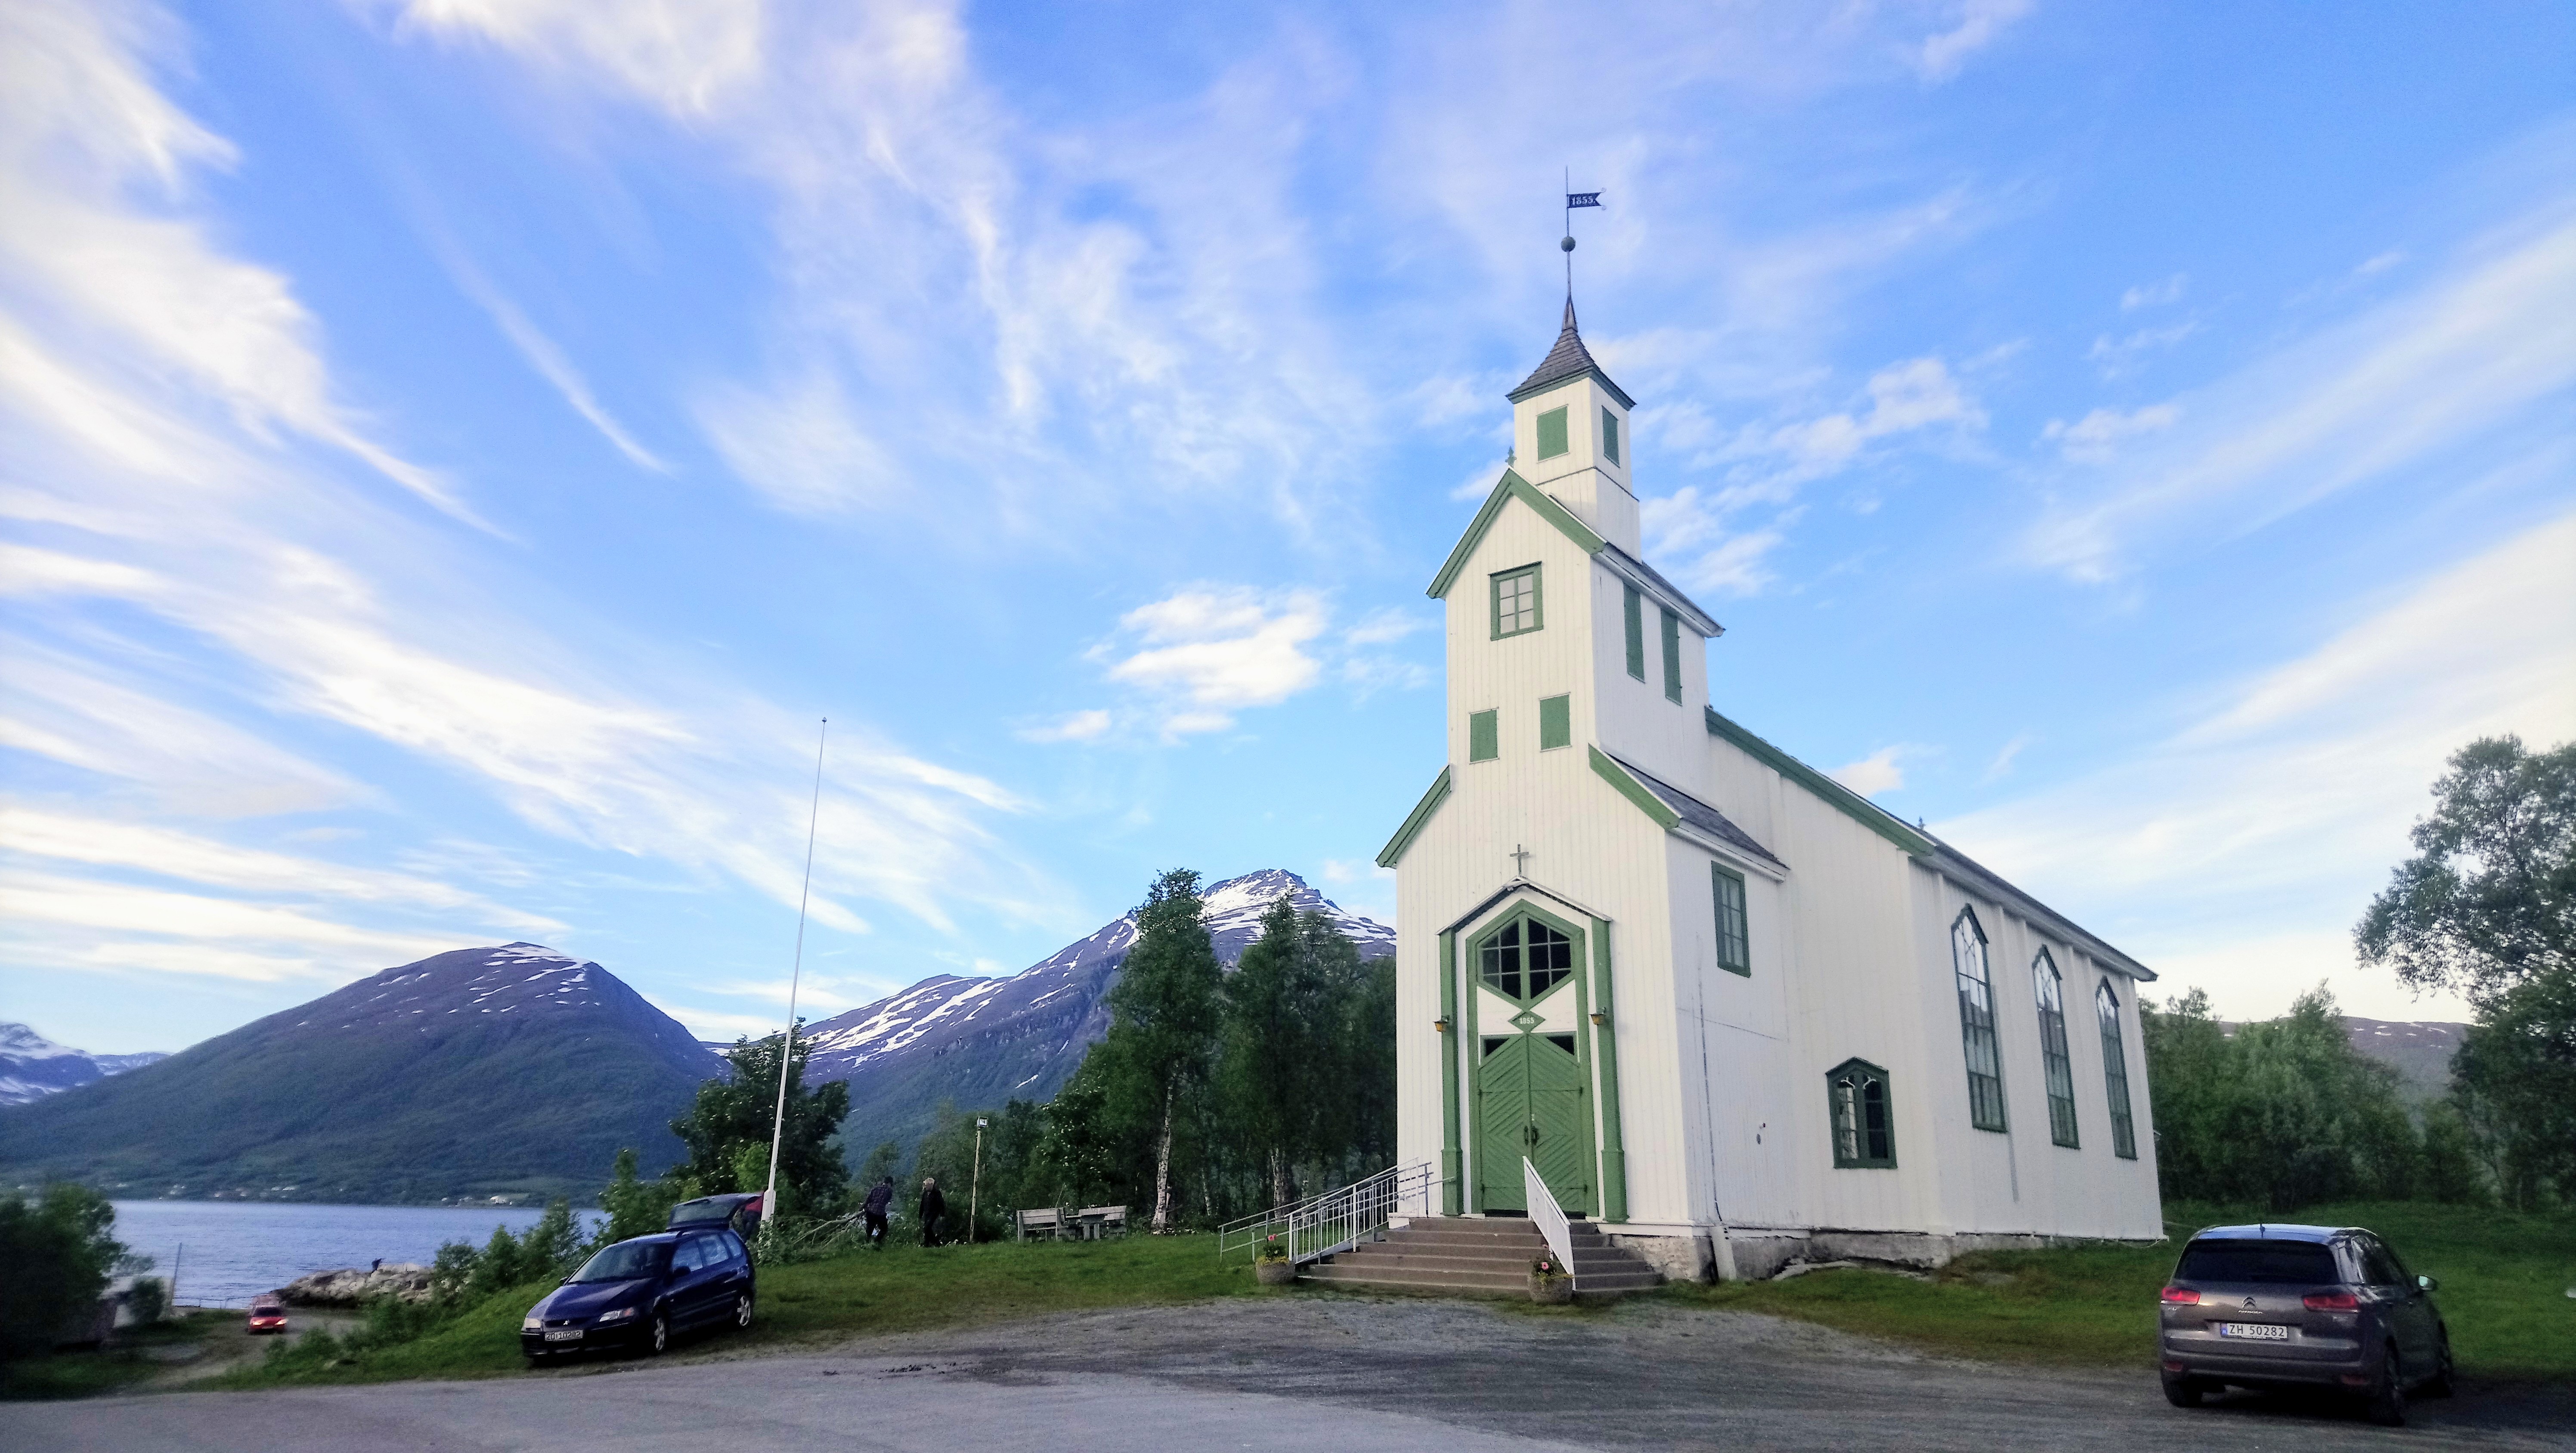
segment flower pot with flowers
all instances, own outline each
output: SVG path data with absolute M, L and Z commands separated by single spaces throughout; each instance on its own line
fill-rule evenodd
M 1265 1239 L 1256 1251 L 1255 1269 L 1258 1282 L 1263 1285 L 1284 1285 L 1295 1281 L 1295 1268 L 1290 1259 L 1287 1248 L 1280 1238 L 1274 1235 Z
M 1551 1305 L 1568 1305 L 1573 1299 L 1574 1281 L 1569 1271 L 1552 1252 L 1538 1257 L 1532 1263 L 1529 1280 L 1529 1293 L 1534 1302 Z

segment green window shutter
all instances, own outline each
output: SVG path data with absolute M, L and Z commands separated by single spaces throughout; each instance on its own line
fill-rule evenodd
M 1531 565 L 1495 574 L 1491 579 L 1492 621 L 1492 639 L 1498 639 L 1539 630 L 1543 624 L 1539 566 Z
M 1537 443 L 1537 457 L 1542 460 L 1566 454 L 1568 450 L 1567 410 L 1561 407 L 1539 415 L 1536 421 Z
M 1749 938 L 1744 881 L 1741 876 L 1713 863 L 1713 897 L 1715 909 L 1717 967 L 1735 974 L 1750 977 Z
M 1570 718 L 1570 696 L 1560 695 L 1543 699 L 1539 702 L 1540 747 L 1545 750 L 1570 746 L 1571 739 Z
M 1626 645 L 1626 665 L 1629 675 L 1641 681 L 1645 680 L 1645 644 L 1642 623 L 1642 594 L 1633 584 L 1624 587 L 1624 613 Z
M 1601 432 L 1603 457 L 1612 463 L 1620 463 L 1619 421 L 1616 415 L 1605 406 L 1601 412 L 1602 427 Z
M 1494 761 L 1499 756 L 1498 737 L 1498 710 L 1488 710 L 1470 714 L 1470 762 Z
M 1675 614 L 1667 610 L 1661 613 L 1661 633 L 1663 656 L 1664 693 L 1669 700 L 1679 704 L 1683 699 L 1682 672 L 1682 657 L 1680 639 L 1680 622 Z

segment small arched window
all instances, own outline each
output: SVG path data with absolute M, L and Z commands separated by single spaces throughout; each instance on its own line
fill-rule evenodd
M 1518 917 L 1481 941 L 1478 947 L 1479 973 L 1484 983 L 1507 998 L 1522 1002 L 1536 1001 L 1573 973 L 1573 943 L 1570 937 L 1537 918 L 1527 915 Z
M 2071 1065 L 2063 1006 L 2062 980 L 2050 954 L 2044 947 L 2033 961 L 2032 970 L 2053 1144 L 2073 1148 L 2079 1144 Z
M 1959 1001 L 1972 1124 L 1981 1129 L 1996 1131 L 2008 1130 L 1986 950 L 1987 939 L 1972 908 L 1962 908 L 1953 925 L 1954 971 Z
M 1855 1057 L 1828 1073 L 1829 1107 L 1836 1168 L 1895 1168 L 1892 1104 L 1887 1071 Z
M 2136 1145 L 2126 1069 L 2124 1039 L 2119 999 L 2106 978 L 2097 988 L 2096 1002 L 2106 1079 L 2106 1091 L 2112 1130 L 2114 1154 L 2122 1158 L 2136 1159 Z

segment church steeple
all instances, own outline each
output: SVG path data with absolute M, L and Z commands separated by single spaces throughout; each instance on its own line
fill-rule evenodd
M 1573 299 L 1568 293 L 1559 338 L 1532 374 L 1507 396 L 1514 406 L 1515 454 L 1519 473 L 1610 541 L 1634 556 L 1640 550 L 1640 510 L 1630 481 L 1628 419 L 1635 401 L 1599 367 L 1580 335 Z

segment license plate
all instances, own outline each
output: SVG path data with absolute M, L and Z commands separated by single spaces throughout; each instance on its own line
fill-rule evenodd
M 550 1343 L 579 1341 L 584 1339 L 584 1329 L 554 1329 L 545 1331 L 543 1335 L 545 1341 Z
M 2219 1324 L 2218 1330 L 2221 1337 L 2256 1340 L 2290 1340 L 2293 1331 L 2286 1325 L 2232 1322 Z

